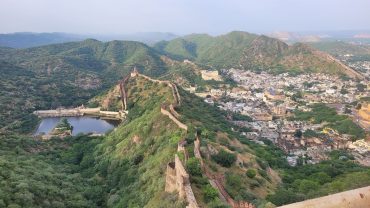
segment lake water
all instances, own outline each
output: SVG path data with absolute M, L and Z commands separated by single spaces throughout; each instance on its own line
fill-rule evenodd
M 89 117 L 66 117 L 68 121 L 73 127 L 72 135 L 76 135 L 80 133 L 92 133 L 103 134 L 112 129 L 118 124 L 117 122 L 113 123 L 108 121 L 97 118 Z M 62 117 L 51 117 L 49 118 L 43 118 L 34 135 L 47 134 L 57 125 L 61 118 Z

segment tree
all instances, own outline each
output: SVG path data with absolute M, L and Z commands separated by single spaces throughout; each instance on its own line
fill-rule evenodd
M 301 180 L 299 184 L 298 189 L 301 193 L 308 194 L 309 192 L 313 192 L 318 189 L 320 185 L 319 186 L 318 182 L 305 179 L 304 179 L 302 180 Z
M 360 83 L 356 85 L 356 86 L 358 90 L 358 91 L 363 92 L 365 91 L 366 87 L 367 86 Z
M 250 178 L 254 178 L 256 175 L 256 170 L 254 169 L 248 169 L 246 173 L 246 175 Z
M 300 138 L 301 138 L 303 133 L 302 132 L 300 129 L 297 129 L 294 134 L 295 137 Z
M 236 160 L 236 155 L 232 153 L 226 152 L 227 151 L 223 150 L 224 149 L 220 150 L 218 154 L 212 156 L 212 159 L 218 163 L 219 164 L 225 167 L 230 167 Z

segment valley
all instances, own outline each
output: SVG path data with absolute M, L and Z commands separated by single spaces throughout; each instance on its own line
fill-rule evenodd
M 353 70 L 325 53 L 317 51 L 304 44 L 288 45 L 276 39 L 243 32 L 232 32 L 222 36 L 192 35 L 158 43 L 152 47 L 139 42 L 127 41 L 102 42 L 90 39 L 82 41 L 21 49 L 0 48 L 1 91 L 0 172 L 0 207 L 185 207 L 242 208 L 275 207 L 370 185 L 367 116 L 368 110 L 369 84 L 366 75 Z M 45 140 L 32 135 L 41 121 L 38 131 L 53 134 Z M 117 126 L 85 115 L 121 121 Z

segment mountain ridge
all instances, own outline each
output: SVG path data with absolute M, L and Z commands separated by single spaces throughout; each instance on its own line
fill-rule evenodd
M 235 31 L 227 34 L 213 37 L 202 34 L 182 37 L 169 41 L 163 41 L 153 46 L 159 51 L 175 58 L 189 59 L 201 64 L 209 65 L 210 67 L 221 68 L 242 68 L 252 70 L 265 70 L 275 72 L 289 71 L 302 72 L 319 72 L 333 74 L 345 74 L 353 78 L 363 78 L 362 75 L 357 73 L 341 64 L 339 60 L 321 53 L 316 53 L 314 49 L 302 43 L 297 43 L 291 46 L 279 40 L 263 35 L 257 35 L 245 32 Z

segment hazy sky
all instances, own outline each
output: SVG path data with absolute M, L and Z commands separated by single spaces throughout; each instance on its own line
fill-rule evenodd
M 0 33 L 18 32 L 22 31 L 41 32 L 95 33 L 104 34 L 117 34 L 141 32 L 170 32 L 181 34 L 206 32 L 213 34 L 225 33 L 234 30 L 241 30 L 253 32 L 284 31 L 340 30 L 357 29 L 370 29 L 370 0 L 0 0 Z

